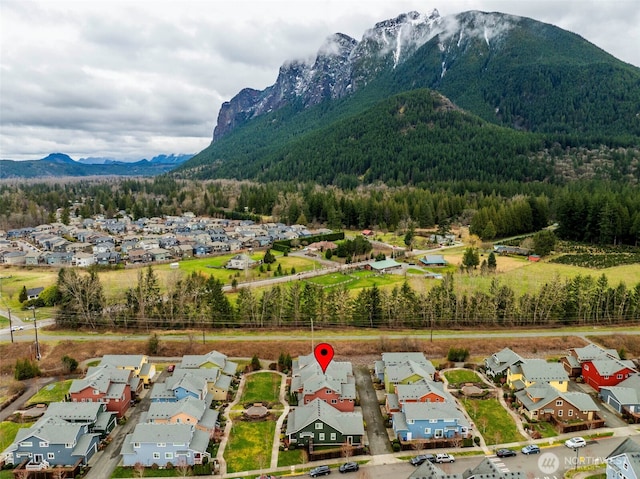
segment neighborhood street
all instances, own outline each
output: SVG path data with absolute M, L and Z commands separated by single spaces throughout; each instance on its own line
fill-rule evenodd
M 364 366 L 354 368 L 354 374 L 364 421 L 366 425 L 366 430 L 369 443 L 370 455 L 379 455 L 388 454 L 392 452 L 390 443 L 388 437 L 375 390 L 371 378 L 368 368 Z

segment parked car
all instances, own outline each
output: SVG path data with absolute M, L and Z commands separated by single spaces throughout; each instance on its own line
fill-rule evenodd
M 316 477 L 324 475 L 329 475 L 331 472 L 330 467 L 326 465 L 322 465 L 314 468 L 309 472 L 310 477 Z
M 540 449 L 538 445 L 532 444 L 533 445 L 528 445 L 523 447 L 521 451 L 522 453 L 526 455 L 533 454 L 540 454 Z
M 170 373 L 174 372 L 175 368 L 175 364 L 171 364 L 167 366 L 166 370 Z
M 438 463 L 451 463 L 455 462 L 455 458 L 452 455 L 445 453 L 441 454 L 436 454 L 435 458 L 435 462 Z
M 497 457 L 504 458 L 502 457 L 506 457 L 517 456 L 516 451 L 509 449 L 498 449 L 496 453 Z
M 20 325 L 21 326 L 13 326 L 12 325 L 11 330 L 14 331 L 24 330 L 24 326 Z
M 359 464 L 356 462 L 349 462 L 342 464 L 339 468 L 339 473 L 355 472 L 359 470 Z
M 431 454 L 421 454 L 423 455 L 418 455 L 414 457 L 410 460 L 410 463 L 415 466 L 418 466 L 422 464 L 426 461 L 433 462 L 435 461 L 435 456 Z
M 586 441 L 584 438 L 580 437 L 574 437 L 565 441 L 565 446 L 566 446 L 573 449 L 584 447 L 586 446 Z

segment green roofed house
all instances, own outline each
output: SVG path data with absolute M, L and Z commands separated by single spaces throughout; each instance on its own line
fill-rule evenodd
M 346 443 L 358 446 L 362 444 L 364 433 L 364 424 L 361 412 L 341 412 L 319 399 L 315 399 L 309 404 L 293 408 L 287 419 L 286 442 L 291 447 L 307 447 L 311 443 L 315 446 L 337 446 Z
M 365 269 L 377 272 L 384 273 L 393 270 L 402 268 L 402 264 L 397 262 L 393 259 L 388 259 L 384 260 L 378 261 L 373 261 L 365 264 Z

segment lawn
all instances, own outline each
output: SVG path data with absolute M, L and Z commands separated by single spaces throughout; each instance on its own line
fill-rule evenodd
M 487 445 L 515 442 L 527 440 L 517 430 L 514 420 L 495 398 L 478 400 L 462 398 L 460 399 L 467 412 L 475 424 L 475 428 L 481 433 L 484 438 Z
M 148 467 L 144 469 L 144 473 L 143 477 L 183 477 L 179 470 L 177 468 L 173 469 L 161 469 Z M 140 477 L 138 472 L 132 467 L 128 467 L 118 466 L 112 473 L 110 477 L 113 478 L 131 478 Z
M 270 372 L 260 372 L 258 373 L 250 374 L 245 377 L 245 383 L 240 402 L 241 404 L 261 402 L 275 403 L 279 401 L 279 394 L 281 382 L 281 375 Z
M 45 386 L 27 401 L 26 405 L 44 403 L 59 402 L 64 400 L 71 386 L 72 380 L 66 380 L 54 383 Z
M 270 465 L 272 445 L 275 431 L 276 421 L 246 422 L 234 420 L 231 430 L 229 441 L 225 449 L 224 456 L 227 463 L 227 472 L 231 473 L 250 470 L 267 469 Z
M 543 422 L 534 423 L 530 424 L 531 427 L 540 433 L 543 438 L 557 437 L 558 433 L 549 422 Z
M 0 422 L 0 451 L 4 451 L 14 440 L 20 428 L 27 428 L 34 424 L 33 422 L 17 423 L 8 421 Z
M 483 381 L 481 379 L 476 372 L 470 370 L 464 369 L 458 369 L 444 372 L 444 375 L 450 384 L 458 385 L 464 383 L 479 383 Z
M 283 467 L 292 466 L 303 464 L 304 460 L 303 451 L 302 449 L 293 449 L 286 451 L 280 451 L 278 457 L 278 467 Z

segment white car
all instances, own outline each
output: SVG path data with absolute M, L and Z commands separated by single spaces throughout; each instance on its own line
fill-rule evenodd
M 12 325 L 11 330 L 14 331 L 24 330 L 24 326 L 20 325 L 21 326 L 13 326 Z
M 455 462 L 455 458 L 452 455 L 444 453 L 446 454 L 437 454 L 435 458 L 435 462 L 438 463 L 451 463 Z
M 574 437 L 565 441 L 565 446 L 574 449 L 584 447 L 586 446 L 586 442 L 584 438 L 580 437 Z

